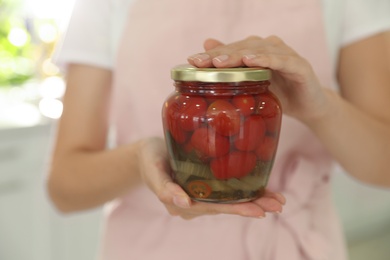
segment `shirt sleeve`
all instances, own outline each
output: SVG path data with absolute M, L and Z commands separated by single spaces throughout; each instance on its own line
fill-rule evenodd
M 57 47 L 53 58 L 55 63 L 59 65 L 62 69 L 66 70 L 66 66 L 70 63 L 77 63 L 91 65 L 109 69 L 113 68 L 113 57 L 111 45 L 111 8 L 110 1 L 106 0 L 76 0 L 69 22 L 63 35 Z
M 344 8 L 345 12 L 344 18 L 343 31 L 342 45 L 346 45 L 365 38 L 373 35 L 390 29 L 390 0 L 346 0 Z

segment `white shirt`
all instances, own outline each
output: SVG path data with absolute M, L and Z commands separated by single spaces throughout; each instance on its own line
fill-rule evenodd
M 89 64 L 111 69 L 115 63 L 114 58 L 121 36 L 123 28 L 129 8 L 137 0 L 78 0 L 75 5 L 73 14 L 68 25 L 69 30 L 65 36 L 59 56 L 57 58 L 58 63 L 63 64 L 71 62 L 77 63 L 77 62 Z M 340 49 L 344 46 L 386 30 L 390 30 L 390 0 L 322 0 L 324 17 L 329 47 L 333 64 L 337 64 L 337 56 Z

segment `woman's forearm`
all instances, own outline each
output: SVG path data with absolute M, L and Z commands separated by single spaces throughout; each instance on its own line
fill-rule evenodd
M 383 186 L 390 186 L 390 122 L 382 121 L 359 109 L 336 93 L 330 90 L 325 90 L 328 98 L 328 107 L 326 114 L 319 119 L 307 123 L 342 167 L 353 176 L 360 180 L 371 184 Z
M 48 181 L 48 188 L 51 198 L 59 210 L 63 212 L 77 211 L 97 207 L 125 193 L 140 182 L 137 160 L 137 150 L 138 146 L 136 142 L 135 144 L 120 147 L 112 150 L 94 151 L 80 150 L 56 156 L 52 163 L 51 170 Z

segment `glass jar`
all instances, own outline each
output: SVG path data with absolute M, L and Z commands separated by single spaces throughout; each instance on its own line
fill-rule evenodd
M 162 111 L 163 124 L 173 178 L 188 194 L 191 198 L 197 201 L 221 203 L 232 203 L 249 201 L 260 197 L 264 193 L 273 164 L 279 138 L 282 112 L 280 103 L 274 94 L 269 91 L 271 71 L 258 68 L 197 68 L 186 64 L 172 68 L 171 77 L 174 81 L 175 90 L 165 101 Z

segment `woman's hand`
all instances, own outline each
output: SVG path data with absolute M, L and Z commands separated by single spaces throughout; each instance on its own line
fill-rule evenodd
M 284 113 L 304 121 L 321 117 L 325 110 L 326 98 L 325 92 L 307 60 L 306 60 L 283 42 L 280 38 L 273 36 L 266 38 L 252 36 L 240 41 L 225 45 L 218 41 L 213 39 L 206 40 L 204 44 L 205 52 L 193 55 L 188 58 L 189 63 L 198 67 L 216 67 L 220 68 L 229 67 L 237 67 L 241 66 L 269 68 L 273 71 L 272 78 L 272 90 L 278 97 L 281 101 Z
M 390 150 L 385 147 L 390 147 L 389 131 L 390 127 L 390 113 L 388 107 L 388 98 L 390 94 L 389 60 L 390 46 L 390 31 L 385 31 L 360 40 L 343 47 L 340 51 L 338 67 L 339 92 L 333 91 L 329 88 L 323 88 L 309 63 L 277 37 L 273 36 L 268 38 L 252 37 L 233 43 L 225 45 L 216 40 L 211 39 L 204 42 L 205 52 L 191 56 L 188 60 L 191 64 L 200 67 L 233 67 L 242 66 L 270 68 L 273 72 L 272 89 L 281 101 L 284 113 L 294 117 L 306 124 L 321 141 L 336 161 L 349 173 L 358 179 L 368 183 L 383 186 L 390 186 L 388 161 Z
M 173 182 L 169 174 L 170 170 L 165 143 L 163 139 L 159 138 L 142 139 L 139 144 L 140 149 L 138 155 L 140 175 L 152 191 L 156 194 L 159 199 L 165 206 L 171 215 L 179 216 L 185 219 L 191 219 L 198 216 L 220 214 L 232 214 L 250 217 L 260 218 L 265 217 L 265 212 L 275 212 L 280 213 L 285 202 L 285 198 L 280 194 L 267 191 L 263 197 L 251 202 L 240 203 L 236 204 L 225 204 L 205 203 L 192 201 L 190 198 L 179 185 Z

